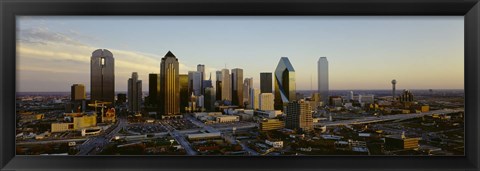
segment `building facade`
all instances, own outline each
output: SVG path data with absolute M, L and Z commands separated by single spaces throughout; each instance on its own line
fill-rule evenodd
M 243 69 L 237 68 L 233 69 L 232 70 L 231 76 L 232 78 L 232 104 L 237 106 L 242 107 L 244 106 L 243 101 Z
M 317 64 L 318 66 L 318 74 L 317 72 L 318 80 L 318 93 L 319 93 L 324 104 L 328 101 L 329 91 L 329 78 L 328 61 L 326 57 L 320 57 Z
M 223 77 L 222 75 L 222 71 L 216 71 L 216 77 L 215 86 L 216 92 L 215 90 L 216 94 L 216 101 L 221 101 L 222 99 L 222 81 Z
M 272 80 L 272 73 L 268 72 L 264 72 L 260 73 L 260 89 L 261 93 L 273 93 L 272 86 L 273 81 Z
M 277 130 L 281 129 L 285 127 L 285 123 L 284 122 L 279 120 L 280 119 L 264 119 L 259 123 L 259 127 L 260 131 L 268 131 Z
M 251 105 L 252 109 L 256 110 L 259 109 L 259 104 L 260 104 L 259 100 L 260 96 L 260 89 L 257 88 L 253 88 L 251 92 L 250 98 L 251 98 L 252 103 Z
M 230 101 L 230 103 L 232 99 L 231 92 L 231 80 L 230 73 L 228 69 L 222 69 L 222 82 L 221 86 L 222 90 L 221 93 L 222 101 Z
M 161 96 L 160 105 L 160 114 L 168 116 L 169 115 L 176 115 L 180 114 L 180 93 L 179 70 L 179 64 L 178 60 L 173 53 L 169 51 L 161 60 L 160 69 L 160 98 Z
M 282 57 L 279 62 L 275 71 L 275 105 L 274 103 L 275 110 L 284 110 L 284 105 L 290 102 L 291 101 L 296 99 L 296 90 L 295 71 L 288 58 L 286 57 Z
M 262 110 L 266 111 L 270 110 L 274 110 L 274 97 L 273 93 L 262 93 L 260 94 L 259 105 L 259 109 Z
M 140 80 L 138 80 L 138 76 L 137 72 L 133 72 L 132 75 L 132 77 L 128 79 L 128 108 L 130 112 L 140 112 L 142 97 L 142 81 Z
M 189 94 L 193 93 L 192 92 L 197 96 L 201 95 L 202 93 L 202 81 L 203 83 L 202 77 L 202 73 L 197 71 L 190 71 L 188 72 L 189 82 Z
M 186 108 L 188 107 L 189 99 L 190 95 L 188 91 L 189 90 L 188 88 L 189 82 L 188 75 L 186 74 L 181 74 L 179 75 L 180 93 L 180 112 L 182 113 L 186 112 Z
M 114 59 L 113 54 L 109 51 L 105 49 L 98 49 L 93 52 L 91 58 L 91 63 L 90 61 L 91 66 L 90 79 L 91 84 L 90 93 L 90 97 L 92 101 L 98 101 L 109 102 L 114 103 L 115 95 L 115 88 Z
M 148 105 L 154 107 L 154 108 L 158 108 L 159 104 L 160 92 L 160 74 L 151 73 L 150 75 L 149 73 L 149 90 L 148 101 Z
M 307 132 L 313 130 L 313 119 L 310 104 L 302 100 L 298 101 L 293 101 L 288 103 L 286 107 L 286 118 L 285 127 L 290 129 L 297 130 L 301 130 Z

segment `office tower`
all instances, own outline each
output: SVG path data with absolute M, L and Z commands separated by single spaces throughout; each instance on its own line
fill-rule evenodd
M 233 69 L 232 70 L 232 75 L 231 73 L 232 81 L 232 104 L 237 106 L 242 107 L 244 106 L 243 101 L 243 69 L 237 68 Z
M 391 81 L 392 85 L 392 98 L 394 102 L 396 99 L 396 94 L 395 93 L 396 89 L 396 85 L 397 81 L 395 79 Z
M 109 102 L 114 103 L 115 95 L 115 88 L 114 59 L 113 54 L 109 51 L 105 49 L 98 49 L 93 52 L 91 58 L 91 62 L 90 83 L 91 81 L 90 97 L 92 101 L 98 101 Z
M 149 89 L 148 104 L 153 107 L 157 108 L 159 106 L 160 90 L 160 74 L 151 73 L 150 75 L 149 73 Z
M 69 105 L 70 109 L 69 109 L 70 111 L 67 110 L 67 112 L 71 112 L 72 110 L 78 112 L 85 112 L 86 106 L 86 95 L 85 86 L 82 84 L 73 84 L 71 87 L 71 101 Z
M 205 93 L 204 92 L 205 85 L 204 87 L 203 82 L 205 79 L 205 65 L 201 64 L 198 64 L 197 67 L 197 72 L 200 72 L 201 76 L 200 86 L 201 94 Z
M 197 110 L 197 96 L 194 95 L 192 91 L 190 98 L 189 99 L 189 103 L 187 111 L 190 112 L 196 112 Z
M 205 107 L 204 103 L 205 105 L 205 100 L 203 95 L 199 95 L 201 96 L 197 96 L 197 105 L 199 110 L 202 111 L 203 111 Z
M 329 105 L 332 106 L 338 107 L 343 106 L 343 100 L 341 96 L 330 96 L 329 99 Z
M 321 102 L 320 94 L 318 93 L 313 93 L 311 99 L 310 104 L 312 108 L 313 109 L 315 110 L 316 109 L 320 106 L 324 104 L 325 103 Z
M 270 110 L 274 110 L 274 97 L 273 93 L 261 93 L 260 96 L 259 103 L 260 110 L 266 111 Z
M 305 132 L 313 130 L 313 120 L 312 116 L 311 107 L 308 103 L 302 100 L 298 101 L 292 101 L 287 104 L 286 109 L 286 118 L 285 127 L 291 129 L 295 129 L 305 131 Z
M 403 92 L 404 93 L 400 95 L 399 100 L 402 102 L 413 102 L 414 100 L 414 96 L 412 92 L 408 90 L 404 90 Z
M 251 108 L 250 93 L 252 87 L 253 89 L 253 78 L 245 78 L 244 82 L 243 93 L 243 105 L 244 103 L 246 107 Z
M 180 95 L 179 72 L 179 65 L 178 60 L 173 53 L 169 51 L 161 60 L 160 69 L 160 98 L 161 96 L 160 105 L 160 114 L 167 115 L 176 115 L 180 113 Z
M 202 94 L 201 85 L 202 87 L 202 81 L 201 72 L 195 71 L 190 71 L 188 72 L 189 82 L 189 94 L 193 92 L 195 96 L 198 96 Z
M 264 73 L 260 73 L 260 83 L 261 93 L 273 93 L 272 88 L 272 73 L 268 72 L 262 72 Z
M 205 108 L 207 112 L 211 112 L 215 111 L 215 89 L 212 87 L 206 87 L 205 90 Z
M 328 61 L 326 57 L 320 57 L 317 64 L 318 64 L 318 76 L 318 91 L 324 104 L 328 101 L 329 91 L 329 80 Z
M 222 101 L 227 101 L 231 102 L 232 98 L 231 93 L 231 81 L 230 74 L 228 69 L 222 69 L 222 85 L 221 83 L 222 91 L 221 90 L 222 97 Z
M 295 71 L 288 58 L 286 57 L 282 57 L 279 62 L 275 71 L 275 105 L 275 110 L 283 110 L 284 104 L 296 99 Z
M 203 80 L 202 86 L 203 84 L 203 89 L 202 90 L 204 94 L 206 88 L 210 87 L 214 87 L 213 86 L 211 78 L 211 72 L 208 80 Z
M 255 110 L 259 109 L 259 105 L 260 91 L 258 88 L 252 88 L 250 96 L 252 102 L 251 107 L 251 108 Z
M 216 82 L 215 86 L 216 90 L 216 101 L 218 101 L 222 100 L 222 81 L 223 77 L 222 75 L 222 71 L 216 71 Z
M 71 101 L 83 100 L 87 99 L 86 98 L 85 86 L 82 84 L 73 84 L 71 87 Z
M 142 84 L 141 80 L 138 80 L 138 76 L 137 72 L 133 72 L 132 75 L 132 77 L 128 79 L 128 110 L 131 112 L 139 112 L 140 110 L 142 95 Z
M 188 108 L 189 99 L 190 95 L 189 97 L 188 87 L 189 83 L 188 75 L 186 74 L 181 74 L 179 75 L 180 93 L 180 111 L 181 113 L 185 113 L 186 111 L 187 106 Z

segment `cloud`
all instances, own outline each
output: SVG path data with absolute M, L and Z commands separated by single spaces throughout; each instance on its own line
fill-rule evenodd
M 82 43 L 71 38 L 71 37 L 59 32 L 54 32 L 45 27 L 34 27 L 36 28 L 32 28 L 24 29 L 25 30 L 20 29 L 18 33 L 19 39 L 21 41 L 28 43 L 28 42 L 39 43 L 61 43 L 78 46 L 86 46 L 86 45 Z M 70 31 L 70 33 L 76 33 L 71 31 Z
M 75 35 L 82 35 L 74 30 L 69 30 L 72 34 L 65 34 L 53 31 L 47 28 L 36 28 L 34 29 L 28 29 L 20 30 L 19 38 L 17 41 L 17 68 L 20 72 L 19 77 L 20 91 L 29 91 L 29 89 L 37 89 L 31 77 L 24 74 L 30 74 L 35 72 L 44 73 L 50 77 L 65 78 L 65 76 L 91 72 L 89 67 L 91 54 L 94 50 L 102 48 L 86 44 L 75 39 Z M 143 88 L 148 91 L 148 73 L 160 73 L 160 61 L 163 56 L 147 53 L 135 51 L 129 51 L 112 48 L 107 49 L 113 53 L 115 60 L 115 77 L 116 89 L 122 91 L 126 90 L 126 80 L 131 77 L 131 72 L 139 72 L 139 80 L 143 80 Z M 180 74 L 186 74 L 190 71 L 196 70 L 196 66 L 192 66 L 181 63 L 179 64 Z M 52 91 L 69 91 L 69 87 L 64 86 L 68 83 L 61 87 L 52 86 Z M 213 77 L 215 68 L 206 67 L 206 74 L 208 79 L 208 73 L 213 71 Z M 88 90 L 89 84 L 89 80 L 83 80 L 81 83 L 85 84 Z

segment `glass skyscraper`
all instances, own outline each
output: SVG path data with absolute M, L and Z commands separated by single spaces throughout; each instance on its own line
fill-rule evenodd
M 319 93 L 324 105 L 327 104 L 328 100 L 329 92 L 329 82 L 328 65 L 328 61 L 326 57 L 320 57 L 320 58 L 318 61 L 318 85 L 318 93 Z
M 284 105 L 289 102 L 293 100 L 296 100 L 296 90 L 295 75 L 295 71 L 292 65 L 287 57 L 282 57 L 279 62 L 275 71 L 275 102 L 274 106 L 275 110 L 283 110 Z
M 262 72 L 264 73 L 260 73 L 260 89 L 261 93 L 273 93 L 272 88 L 272 73 L 268 72 Z
M 139 112 L 140 110 L 141 101 L 142 97 L 142 81 L 140 80 L 138 80 L 138 76 L 137 72 L 133 72 L 132 75 L 132 77 L 128 79 L 128 108 L 130 112 Z
M 160 105 L 160 115 L 175 115 L 180 114 L 180 94 L 179 71 L 179 64 L 178 60 L 173 53 L 169 51 L 161 60 L 160 69 L 160 98 L 161 96 Z
M 232 104 L 237 106 L 242 107 L 244 106 L 243 101 L 243 69 L 237 68 L 233 69 L 232 70 L 232 75 L 231 73 L 232 81 Z
M 91 80 L 90 97 L 92 101 L 98 100 L 97 101 L 109 102 L 114 103 L 115 95 L 114 90 L 115 92 L 115 84 L 114 63 L 114 59 L 113 54 L 109 51 L 105 49 L 98 49 L 93 52 L 91 58 L 91 72 L 90 82 Z

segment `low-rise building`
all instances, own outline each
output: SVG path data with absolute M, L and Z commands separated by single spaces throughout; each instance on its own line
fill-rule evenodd
M 228 115 L 223 115 L 221 116 L 217 116 L 216 118 L 216 122 L 219 123 L 234 122 L 238 122 L 240 120 L 239 117 L 240 116 Z
M 278 140 L 280 141 L 273 141 L 265 140 L 265 143 L 275 148 L 283 148 L 283 141 Z
M 187 138 L 191 140 L 208 139 L 216 138 L 221 137 L 221 133 L 220 132 L 217 132 L 213 133 L 203 133 L 193 134 L 189 134 L 188 133 Z
M 67 118 L 71 118 L 70 122 L 56 123 L 52 123 L 51 126 L 51 132 L 56 132 L 75 131 L 79 131 L 84 128 L 87 128 L 96 126 L 97 124 L 96 117 L 98 116 L 95 114 L 89 115 L 82 113 L 67 113 L 69 114 L 65 114 Z
M 401 149 L 405 150 L 412 149 L 418 149 L 419 147 L 419 143 L 418 143 L 421 138 L 408 138 L 403 134 L 401 135 L 390 135 L 385 137 L 385 143 L 387 148 L 390 149 Z
M 259 123 L 259 127 L 260 131 L 265 131 L 278 130 L 284 128 L 285 126 L 284 122 L 279 120 L 280 119 L 264 119 Z

